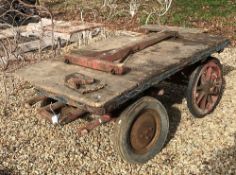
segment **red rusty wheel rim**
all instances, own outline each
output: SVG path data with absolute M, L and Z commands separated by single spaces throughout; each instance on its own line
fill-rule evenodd
M 160 135 L 160 127 L 161 129 L 160 117 L 156 110 L 149 109 L 144 109 L 146 110 L 142 111 L 134 122 L 131 129 L 130 136 L 130 142 L 133 149 L 135 153 L 140 154 L 144 154 L 148 152 L 156 143 Z
M 210 61 L 204 65 L 201 70 L 194 86 L 193 91 L 194 104 L 198 109 L 200 111 L 203 113 L 207 113 L 211 111 L 214 107 L 220 97 L 223 83 L 221 68 L 219 66 L 215 61 Z

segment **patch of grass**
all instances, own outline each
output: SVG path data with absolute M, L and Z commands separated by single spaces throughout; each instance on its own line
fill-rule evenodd
M 236 16 L 236 1 L 234 0 L 175 0 L 171 9 L 168 15 L 162 19 L 163 24 L 164 23 L 171 23 L 177 25 L 191 25 L 191 22 L 196 21 L 204 21 L 208 22 L 215 18 L 232 18 Z

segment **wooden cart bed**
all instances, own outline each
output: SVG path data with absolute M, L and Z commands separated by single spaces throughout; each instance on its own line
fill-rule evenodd
M 226 45 L 228 45 L 229 41 L 220 37 L 212 36 L 202 33 L 184 33 L 178 38 L 174 38 L 163 41 L 155 45 L 129 56 L 124 63 L 126 66 L 131 67 L 131 71 L 124 75 L 115 75 L 75 65 L 68 65 L 64 63 L 62 59 L 50 61 L 44 61 L 27 67 L 17 72 L 17 76 L 19 76 L 33 84 L 36 88 L 47 95 L 70 105 L 78 107 L 82 107 L 91 112 L 100 114 L 105 113 L 114 109 L 128 100 L 137 95 L 141 92 L 167 78 L 183 68 L 187 65 L 193 64 L 208 57 L 213 53 L 223 50 Z M 105 88 L 86 94 L 82 94 L 65 86 L 64 82 L 65 76 L 72 73 L 80 73 L 99 80 L 106 84 Z M 112 49 L 121 47 L 130 42 L 137 41 L 144 38 L 145 34 L 138 36 L 118 36 L 101 41 L 98 42 L 86 47 L 87 50 L 94 50 L 99 51 Z

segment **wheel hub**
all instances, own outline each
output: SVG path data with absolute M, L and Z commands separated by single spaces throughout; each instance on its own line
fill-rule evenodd
M 153 110 L 147 109 L 141 113 L 133 124 L 130 134 L 130 139 L 131 145 L 135 152 L 139 154 L 143 154 L 147 152 L 155 143 L 158 138 L 159 138 L 160 132 L 160 118 L 158 117 L 154 117 L 159 114 L 157 112 Z
M 208 82 L 205 83 L 205 85 L 203 85 L 203 91 L 207 94 L 211 93 L 213 91 L 214 87 L 213 83 L 212 83 L 208 81 Z

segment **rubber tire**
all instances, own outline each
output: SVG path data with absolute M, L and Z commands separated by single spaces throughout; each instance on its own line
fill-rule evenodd
M 223 75 L 222 66 L 220 62 L 217 58 L 211 57 L 205 63 L 197 67 L 192 73 L 190 77 L 189 83 L 188 84 L 186 97 L 187 103 L 188 108 L 193 117 L 198 118 L 202 118 L 209 114 L 213 112 L 219 103 L 222 97 L 223 93 L 223 86 L 224 82 Z M 205 113 L 203 113 L 196 108 L 193 101 L 193 97 L 192 93 L 194 86 L 201 71 L 204 66 L 207 62 L 212 61 L 212 60 L 218 65 L 221 71 L 221 77 L 223 81 L 222 87 L 220 92 L 219 97 L 216 102 L 215 104 L 211 110 Z
M 169 131 L 169 118 L 164 106 L 157 100 L 155 98 L 149 97 L 143 97 L 127 108 L 123 111 L 119 117 L 116 122 L 116 125 L 114 129 L 114 136 L 113 140 L 114 144 L 113 144 L 115 149 L 121 157 L 123 159 L 130 163 L 134 163 L 141 164 L 145 163 L 149 160 L 153 158 L 156 154 L 160 152 L 164 145 Z M 161 123 L 161 130 L 159 138 L 155 144 L 147 153 L 143 154 L 137 154 L 133 151 L 129 140 L 130 130 L 133 123 L 135 121 L 139 114 L 143 109 L 152 109 L 156 110 L 159 114 Z

